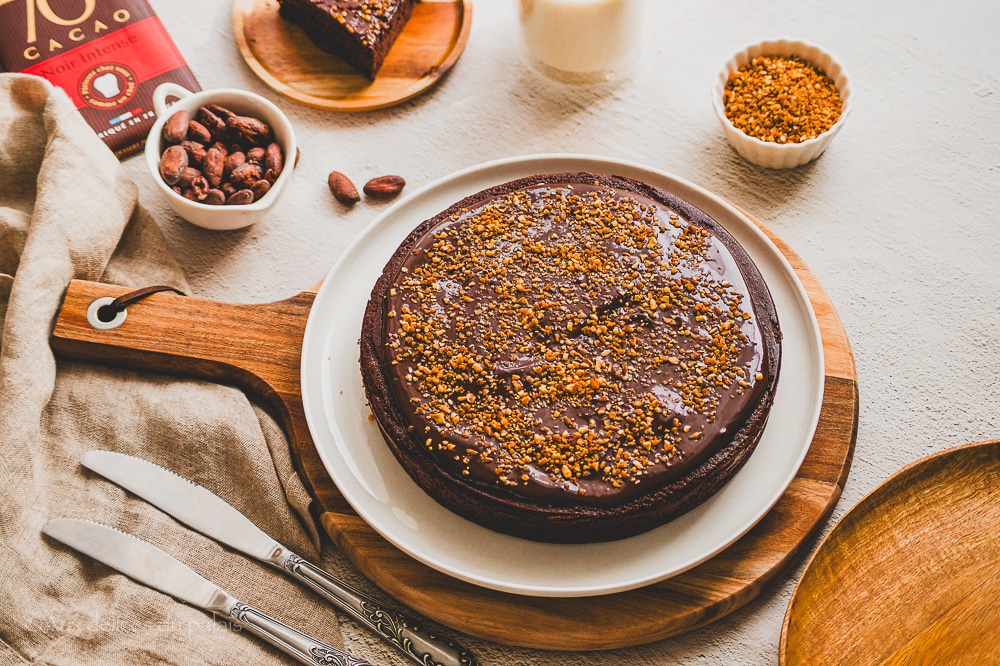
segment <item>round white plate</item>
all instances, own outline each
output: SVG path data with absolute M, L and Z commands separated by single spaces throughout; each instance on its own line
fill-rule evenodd
M 344 253 L 328 275 L 316 297 L 305 332 L 302 356 L 302 390 L 305 412 L 318 452 L 331 478 L 358 514 L 391 543 L 426 565 L 470 583 L 507 592 L 540 596 L 585 596 L 625 591 L 676 575 L 714 556 L 745 533 L 772 507 L 794 477 L 810 445 L 821 408 L 824 380 L 823 354 L 818 326 L 807 296 L 790 265 L 772 243 L 745 216 L 711 193 L 660 171 L 627 162 L 585 156 L 555 155 L 512 158 L 466 169 L 422 188 L 384 211 Z M 759 446 L 744 467 L 717 495 L 679 519 L 639 536 L 613 542 L 578 545 L 543 544 L 504 535 L 469 522 L 437 504 L 414 483 L 395 459 L 370 416 L 359 368 L 359 341 L 362 318 L 372 286 L 395 249 L 414 227 L 463 198 L 488 187 L 532 174 L 584 171 L 630 177 L 660 187 L 698 206 L 730 231 L 754 259 L 771 290 L 783 332 L 781 376 L 773 407 Z

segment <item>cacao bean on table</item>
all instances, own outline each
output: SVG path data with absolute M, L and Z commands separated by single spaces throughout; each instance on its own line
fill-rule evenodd
M 397 195 L 405 186 L 405 181 L 402 177 L 394 175 L 387 175 L 370 179 L 363 187 L 364 193 L 368 196 L 376 198 L 391 198 Z

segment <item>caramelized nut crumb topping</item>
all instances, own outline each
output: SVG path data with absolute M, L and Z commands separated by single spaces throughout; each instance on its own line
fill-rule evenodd
M 540 186 L 509 193 L 480 208 L 456 214 L 415 251 L 397 276 L 386 342 L 390 358 L 402 368 L 427 437 L 420 439 L 430 450 L 449 451 L 464 468 L 474 459 L 494 467 L 498 483 L 517 487 L 541 473 L 571 493 L 584 494 L 582 480 L 599 479 L 615 487 L 641 481 L 647 467 L 671 461 L 683 443 L 703 438 L 681 419 L 697 413 L 707 425 L 715 422 L 722 395 L 741 394 L 762 378 L 746 359 L 754 344 L 747 334 L 754 325 L 747 297 L 710 267 L 720 249 L 710 232 L 667 211 L 595 182 L 593 186 Z M 455 442 L 479 442 L 480 446 L 455 448 Z
M 362 34 L 361 40 L 363 44 L 370 45 L 380 32 L 386 28 L 394 12 L 398 10 L 398 4 L 390 0 L 368 0 L 363 2 L 359 2 L 354 6 L 343 6 L 332 10 L 332 17 L 346 27 L 349 32 L 353 33 L 357 32 Z
M 796 143 L 815 138 L 832 127 L 840 117 L 843 102 L 835 83 L 821 70 L 811 65 L 798 56 L 787 57 L 758 57 L 729 76 L 724 93 L 725 114 L 736 128 L 751 136 L 767 142 L 784 143 Z

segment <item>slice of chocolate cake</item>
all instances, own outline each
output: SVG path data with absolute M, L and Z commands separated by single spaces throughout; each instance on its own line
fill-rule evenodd
M 374 79 L 390 49 L 410 17 L 415 0 L 279 0 L 281 16 L 304 28 L 312 41 L 325 50 L 339 56 L 365 76 Z

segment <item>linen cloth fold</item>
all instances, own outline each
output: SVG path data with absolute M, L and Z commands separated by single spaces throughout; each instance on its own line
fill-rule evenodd
M 52 325 L 69 281 L 75 278 L 139 287 L 164 283 L 186 291 L 188 286 L 153 219 L 137 202 L 137 187 L 125 176 L 121 164 L 94 134 L 62 91 L 37 77 L 4 73 L 0 77 L 0 591 L 0 664 L 97 664 L 150 662 L 175 664 L 292 663 L 285 656 L 208 615 L 143 586 L 41 534 L 41 527 L 48 518 L 73 517 L 102 522 L 150 541 L 240 599 L 330 644 L 343 645 L 337 616 L 331 607 L 272 569 L 241 556 L 184 527 L 155 508 L 80 466 L 80 455 L 91 448 L 120 451 L 153 461 L 219 494 L 277 540 L 310 560 L 318 556 L 319 538 L 308 511 L 310 499 L 293 468 L 286 438 L 272 419 L 237 388 L 55 358 L 48 343 Z

